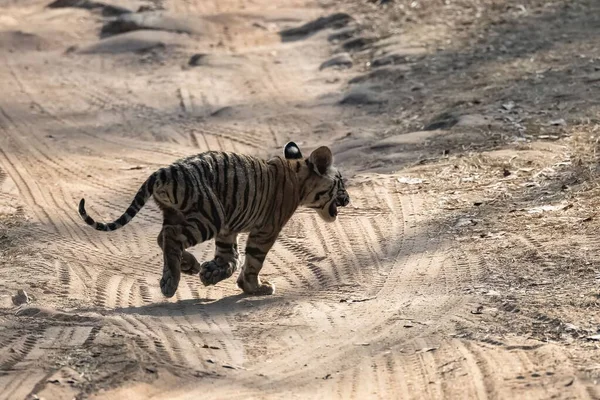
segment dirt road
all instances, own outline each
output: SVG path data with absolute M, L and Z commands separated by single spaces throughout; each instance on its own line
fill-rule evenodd
M 0 1 L 0 215 L 3 229 L 0 238 L 0 398 L 188 399 L 287 398 L 365 399 L 430 398 L 473 399 L 496 398 L 595 398 L 594 383 L 579 377 L 571 356 L 560 343 L 541 343 L 530 335 L 508 334 L 498 341 L 493 327 L 504 323 L 481 317 L 481 279 L 487 270 L 482 252 L 472 251 L 454 238 L 447 226 L 455 224 L 440 196 L 397 178 L 401 175 L 376 173 L 418 158 L 410 146 L 423 145 L 430 136 L 427 130 L 411 134 L 401 144 L 407 149 L 385 156 L 389 143 L 367 148 L 363 144 L 381 139 L 384 128 L 374 112 L 386 101 L 371 89 L 347 93 L 347 81 L 361 73 L 339 68 L 349 61 L 341 56 L 335 68 L 319 68 L 345 40 L 352 39 L 354 23 L 338 17 L 294 35 L 278 33 L 334 13 L 302 0 L 218 0 L 127 1 L 118 4 L 135 12 L 142 5 L 159 17 L 134 21 L 139 30 L 114 34 L 128 24 L 110 21 L 124 10 L 86 2 L 89 7 L 47 7 L 46 1 Z M 148 205 L 126 229 L 105 235 L 82 225 L 75 206 L 84 195 L 94 216 L 107 221 L 121 214 L 148 173 L 183 156 L 206 150 L 230 150 L 265 156 L 277 154 L 289 139 L 308 151 L 321 144 L 331 145 L 349 182 L 352 205 L 342 211 L 336 223 L 326 225 L 310 210 L 298 211 L 267 258 L 264 274 L 279 290 L 271 297 L 242 296 L 233 279 L 205 289 L 196 277 L 184 277 L 175 298 L 165 301 L 158 285 L 163 263 L 155 239 L 162 223 L 156 206 Z M 16 310 L 9 297 L 24 288 L 32 301 Z M 212 255 L 212 242 L 192 249 L 199 260 Z M 427 51 L 418 42 L 409 54 L 420 55 Z

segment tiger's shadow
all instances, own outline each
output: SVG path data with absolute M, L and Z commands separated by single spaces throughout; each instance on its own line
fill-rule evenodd
M 282 302 L 286 301 L 284 297 L 275 295 L 273 296 L 251 296 L 243 294 L 237 294 L 217 299 L 205 298 L 180 300 L 176 302 L 164 302 L 147 304 L 139 306 L 116 308 L 109 311 L 106 315 L 133 314 L 157 317 L 188 316 L 193 315 L 216 315 L 235 314 L 255 310 Z

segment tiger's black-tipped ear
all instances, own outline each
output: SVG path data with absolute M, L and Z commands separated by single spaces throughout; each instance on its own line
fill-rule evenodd
M 315 172 L 321 175 L 324 175 L 333 163 L 333 156 L 331 150 L 325 146 L 321 146 L 315 150 L 311 153 L 308 159 L 310 163 L 314 166 Z
M 285 147 L 284 150 L 284 155 L 286 159 L 302 159 L 303 157 L 299 148 L 294 142 L 288 142 Z

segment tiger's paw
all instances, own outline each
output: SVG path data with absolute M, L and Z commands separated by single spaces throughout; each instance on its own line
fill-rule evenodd
M 200 266 L 199 276 L 201 281 L 205 286 L 214 285 L 221 281 L 231 277 L 237 268 L 237 263 L 226 261 L 220 257 L 217 257 L 213 260 L 205 262 Z
M 181 263 L 181 272 L 188 275 L 195 275 L 200 272 L 201 266 L 195 257 L 190 253 L 184 250 Z
M 164 296 L 168 298 L 173 297 L 178 287 L 179 279 L 175 279 L 170 273 L 163 273 L 163 277 L 161 278 L 160 283 L 161 291 Z
M 275 285 L 267 281 L 263 281 L 257 285 L 253 285 L 246 282 L 242 277 L 242 274 L 237 282 L 238 287 L 243 290 L 244 293 L 248 295 L 260 296 L 267 295 L 273 295 L 275 292 Z

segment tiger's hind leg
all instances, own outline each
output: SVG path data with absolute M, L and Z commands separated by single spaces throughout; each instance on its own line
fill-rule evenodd
M 206 286 L 215 284 L 232 276 L 234 272 L 238 269 L 239 261 L 239 257 L 237 239 L 237 233 L 233 233 L 228 235 L 217 235 L 215 239 L 215 256 L 213 260 L 202 263 L 199 274 L 201 282 Z
M 187 248 L 209 239 L 213 236 L 212 230 L 208 229 L 202 221 L 194 216 L 184 218 L 173 218 L 173 216 L 165 213 L 165 221 L 161 232 L 157 240 L 159 245 L 163 249 L 164 262 L 163 273 L 160 283 L 161 291 L 165 297 L 172 297 L 176 291 L 181 277 L 181 273 L 194 274 L 194 270 L 199 271 L 198 263 L 194 256 L 185 250 Z
M 244 265 L 242 270 L 238 277 L 237 282 L 238 287 L 242 289 L 245 294 L 254 295 L 272 295 L 275 291 L 275 286 L 269 282 L 260 279 L 259 274 L 262 268 L 267 254 L 277 239 L 278 232 L 253 232 L 249 235 L 246 247 L 246 256 Z
M 194 255 L 187 251 L 183 249 L 182 256 L 180 267 L 181 273 L 189 275 L 196 275 L 200 270 L 200 264 L 197 260 Z M 158 244 L 161 249 L 163 248 L 163 234 L 162 230 L 157 239 Z
M 181 227 L 177 225 L 165 225 L 161 231 L 158 238 L 158 242 L 163 251 L 163 260 L 164 258 L 163 273 L 160 282 L 161 291 L 165 297 L 172 297 L 176 291 L 180 280 L 181 270 L 181 263 L 184 249 L 184 245 L 181 239 Z

